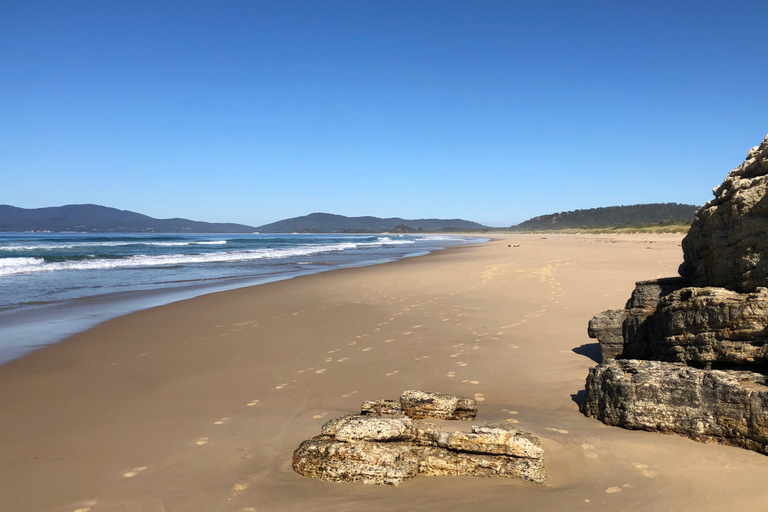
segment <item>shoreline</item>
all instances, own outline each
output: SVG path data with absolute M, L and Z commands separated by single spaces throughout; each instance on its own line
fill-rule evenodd
M 674 274 L 681 258 L 680 235 L 536 235 L 509 236 L 380 265 L 340 270 L 197 297 L 111 319 L 94 328 L 0 366 L 0 433 L 6 445 L 0 456 L 0 493 L 7 508 L 22 511 L 205 511 L 411 509 L 436 510 L 509 510 L 510 500 L 526 511 L 717 509 L 739 506 L 759 508 L 764 500 L 757 488 L 768 475 L 768 459 L 763 455 L 729 447 L 697 443 L 681 437 L 609 427 L 580 415 L 576 402 L 590 366 L 595 366 L 596 342 L 586 336 L 587 321 L 597 312 L 622 306 L 636 281 Z M 298 476 L 290 467 L 291 452 L 331 417 L 354 413 L 365 399 L 396 398 L 404 389 L 423 389 L 478 398 L 478 422 L 512 420 L 519 429 L 537 434 L 544 442 L 549 485 L 538 486 L 512 480 L 465 477 L 418 477 L 397 488 L 324 482 Z
M 291 279 L 300 276 L 318 274 L 340 269 L 376 265 L 427 254 L 443 249 L 451 245 L 429 250 L 418 250 L 385 258 L 364 259 L 357 262 L 336 264 L 326 268 L 303 269 L 252 276 L 235 276 L 193 281 L 187 284 L 151 289 L 122 292 L 114 292 L 71 299 L 66 301 L 17 307 L 0 311 L 0 340 L 4 340 L 0 348 L 0 366 L 43 347 L 60 342 L 69 337 L 93 328 L 107 320 L 139 311 L 203 295 Z M 479 237 L 469 244 L 479 243 L 488 238 Z

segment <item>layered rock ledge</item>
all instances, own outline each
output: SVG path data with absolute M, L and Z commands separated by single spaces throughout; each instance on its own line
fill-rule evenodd
M 495 476 L 515 478 L 545 484 L 544 451 L 540 440 L 531 434 L 520 431 L 508 424 L 494 423 L 471 427 L 469 431 L 447 430 L 423 419 L 474 419 L 477 409 L 476 401 L 463 397 L 411 390 L 403 393 L 399 402 L 390 400 L 369 401 L 364 403 L 360 415 L 352 415 L 336 418 L 324 424 L 319 435 L 303 442 L 293 454 L 293 469 L 300 474 L 329 481 L 397 485 L 419 474 L 430 476 L 453 475 Z
M 680 434 L 699 441 L 734 445 L 768 454 L 768 389 L 765 376 L 768 370 L 768 135 L 761 145 L 750 150 L 744 163 L 729 173 L 722 185 L 714 189 L 715 198 L 697 212 L 689 232 L 683 241 L 684 262 L 680 267 L 680 277 L 638 282 L 624 309 L 605 311 L 595 316 L 589 323 L 588 334 L 599 341 L 603 362 L 590 370 L 581 411 L 610 425 Z

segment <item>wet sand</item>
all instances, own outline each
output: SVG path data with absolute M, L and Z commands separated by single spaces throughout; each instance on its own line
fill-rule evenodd
M 590 366 L 600 357 L 596 342 L 586 335 L 587 321 L 601 310 L 623 307 L 636 280 L 675 275 L 682 256 L 679 235 L 514 235 L 480 245 L 450 248 L 430 255 L 377 266 L 338 271 L 198 297 L 119 318 L 0 367 L 0 499 L 3 511 L 126 511 L 401 510 L 684 510 L 763 509 L 768 457 L 736 448 L 700 444 L 681 437 L 609 427 L 579 414 L 577 402 Z M 478 398 L 478 421 L 509 421 L 543 439 L 549 480 L 546 487 L 513 480 L 464 477 L 418 477 L 398 487 L 332 483 L 302 477 L 291 471 L 291 454 L 301 441 L 313 436 L 329 418 L 357 412 L 364 399 L 397 398 L 404 389 L 424 389 Z

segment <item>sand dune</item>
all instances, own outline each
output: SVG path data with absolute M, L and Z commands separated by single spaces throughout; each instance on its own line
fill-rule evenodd
M 0 367 L 0 495 L 4 511 L 153 511 L 374 510 L 714 510 L 764 507 L 768 457 L 736 448 L 700 444 L 684 438 L 608 427 L 579 413 L 576 401 L 599 349 L 586 333 L 588 319 L 601 310 L 622 307 L 637 280 L 674 275 L 682 257 L 679 235 L 514 235 L 477 246 L 458 247 L 385 265 L 338 271 L 205 296 L 121 317 Z M 469 396 L 479 400 L 478 421 L 510 421 L 544 441 L 549 484 L 542 486 L 504 479 L 418 477 L 397 488 L 323 482 L 302 477 L 291 471 L 291 452 L 332 417 L 356 412 L 365 399 L 397 398 L 403 390 L 414 388 Z

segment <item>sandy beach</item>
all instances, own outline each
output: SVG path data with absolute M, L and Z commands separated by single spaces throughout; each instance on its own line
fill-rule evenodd
M 457 247 L 388 264 L 337 271 L 198 297 L 118 318 L 0 367 L 0 509 L 18 512 L 346 510 L 586 510 L 627 511 L 757 509 L 765 507 L 768 458 L 743 449 L 698 443 L 681 437 L 608 427 L 579 413 L 577 402 L 590 366 L 600 359 L 597 343 L 587 336 L 587 322 L 599 311 L 623 307 L 636 281 L 674 275 L 682 259 L 681 234 L 663 235 L 508 235 L 484 244 Z M 327 419 L 357 412 L 364 399 L 397 398 L 407 388 L 471 396 L 479 401 L 478 421 L 509 421 L 543 439 L 549 483 L 544 486 L 504 478 L 418 477 L 398 487 L 332 483 L 301 477 L 291 469 L 291 454 L 300 442 L 315 435 Z

